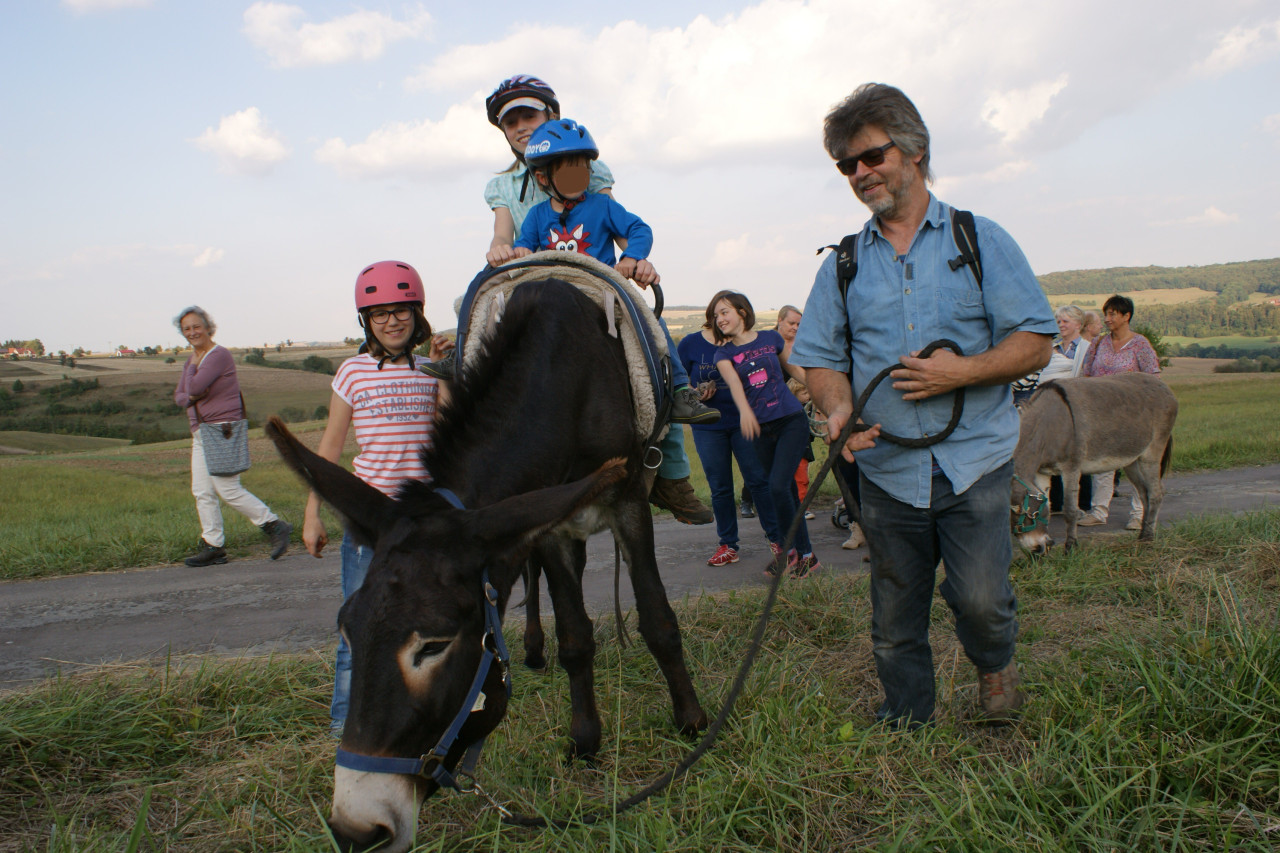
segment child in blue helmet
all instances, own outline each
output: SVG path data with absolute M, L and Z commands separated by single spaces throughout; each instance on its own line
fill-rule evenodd
M 652 228 L 609 196 L 589 191 L 590 163 L 598 157 L 598 149 L 587 129 L 573 120 L 561 119 L 545 122 L 532 133 L 524 156 L 538 183 L 550 197 L 529 210 L 513 250 L 517 258 L 542 250 L 570 251 L 591 256 L 644 287 L 660 282 L 660 276 L 647 258 L 653 243 Z M 684 423 L 712 423 L 720 419 L 718 410 L 703 405 L 689 385 L 687 373 L 673 356 L 673 382 L 676 387 L 673 420 Z M 659 319 L 672 354 L 676 349 L 663 320 Z M 613 248 L 615 240 L 625 247 L 619 260 Z

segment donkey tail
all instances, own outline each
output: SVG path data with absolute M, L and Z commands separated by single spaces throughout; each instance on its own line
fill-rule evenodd
M 1164 476 L 1169 466 L 1172 454 L 1173 438 L 1171 434 L 1166 445 L 1160 464 L 1160 477 Z

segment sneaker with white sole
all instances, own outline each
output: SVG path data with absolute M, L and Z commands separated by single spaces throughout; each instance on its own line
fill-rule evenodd
M 821 566 L 815 555 L 811 554 L 799 559 L 790 565 L 787 575 L 788 578 L 799 580 L 807 577 L 818 570 Z
M 711 558 L 708 559 L 707 564 L 711 566 L 722 566 L 738 562 L 739 558 L 737 549 L 727 545 L 721 544 Z

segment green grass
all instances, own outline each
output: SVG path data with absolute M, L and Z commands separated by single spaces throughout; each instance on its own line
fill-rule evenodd
M 0 537 L 0 578 L 17 579 L 171 563 L 193 552 L 201 534 L 190 487 L 190 440 L 71 454 L 0 459 L 0 493 L 30 497 L 4 502 L 4 535 Z M 288 471 L 259 431 L 251 431 L 252 468 L 242 476 L 242 483 L 283 517 L 296 523 L 295 542 L 300 542 L 300 523 L 307 493 L 292 472 Z M 236 511 L 223 507 L 227 552 L 233 557 L 266 554 L 267 538 Z M 323 424 L 294 425 L 314 446 Z M 330 516 L 326 522 L 332 530 L 339 527 Z
M 24 431 L 0 431 L 0 447 L 36 453 L 52 453 L 73 452 L 126 445 L 130 442 L 125 439 L 61 435 Z
M 881 694 L 871 662 L 866 578 L 826 577 L 784 587 L 758 665 L 715 749 L 682 780 L 647 804 L 595 827 L 540 831 L 508 829 L 474 797 L 440 794 L 425 803 L 417 851 L 534 850 L 798 851 L 866 848 L 880 850 L 1274 850 L 1280 829 L 1280 623 L 1280 511 L 1178 523 L 1147 547 L 1119 534 L 1094 536 L 1071 555 L 1014 563 L 1022 627 L 1018 654 L 1030 700 L 1020 726 L 988 729 L 964 722 L 974 703 L 973 672 L 955 642 L 949 611 L 939 598 L 932 615 L 939 702 L 938 725 L 913 734 L 893 734 L 871 724 Z M 326 735 L 331 674 L 328 650 L 321 654 L 234 661 L 197 658 L 155 665 L 120 666 L 59 678 L 0 699 L 0 849 L 66 851 L 149 849 L 330 851 L 321 821 L 331 796 L 333 743 Z M 487 790 L 516 810 L 563 818 L 609 805 L 675 764 L 690 746 L 671 732 L 668 701 L 651 658 L 642 648 L 618 649 L 607 619 L 598 626 L 597 691 L 605 724 L 603 752 L 594 766 L 564 763 L 567 689 L 562 670 L 542 675 L 516 669 L 514 706 L 487 746 L 480 777 Z M 763 593 L 755 590 L 688 600 L 678 607 L 692 673 L 706 705 L 714 714 L 741 660 Z
M 1246 349 L 1269 349 L 1277 346 L 1276 335 L 1267 334 L 1263 336 L 1253 336 L 1235 335 L 1198 338 L 1171 335 L 1161 337 L 1164 342 L 1170 344 L 1178 343 L 1184 347 L 1196 343 L 1202 347 L 1210 347 L 1224 345 L 1231 347 Z
M 1173 471 L 1219 470 L 1227 468 L 1280 462 L 1280 384 L 1280 374 L 1259 374 L 1246 381 L 1222 381 L 1221 376 L 1172 378 L 1170 384 L 1178 399 L 1179 411 L 1174 433 Z

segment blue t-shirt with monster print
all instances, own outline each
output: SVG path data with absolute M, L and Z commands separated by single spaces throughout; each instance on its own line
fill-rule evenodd
M 645 222 L 608 196 L 589 192 L 562 216 L 553 209 L 549 200 L 535 205 L 524 220 L 519 238 L 513 245 L 534 251 L 549 250 L 572 251 L 591 256 L 611 267 L 617 263 L 612 239 L 621 238 L 628 242 L 623 256 L 642 260 L 648 257 L 653 241 L 652 230 Z
M 758 331 L 755 340 L 740 346 L 727 342 L 715 351 L 714 362 L 730 361 L 742 383 L 748 403 L 760 424 L 803 411 L 802 405 L 788 387 L 778 354 L 784 350 L 785 342 L 779 333 L 773 330 Z

